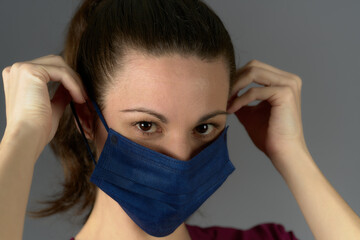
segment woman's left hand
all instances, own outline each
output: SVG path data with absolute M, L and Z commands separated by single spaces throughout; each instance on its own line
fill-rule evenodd
M 255 145 L 268 156 L 275 165 L 287 160 L 285 160 L 287 156 L 297 150 L 307 150 L 304 138 L 301 117 L 301 91 L 302 81 L 299 76 L 281 70 L 256 60 L 253 60 L 237 71 L 237 78 L 233 85 L 228 104 L 228 112 L 236 115 L 239 120 L 244 126 Z M 238 92 L 253 82 L 264 86 L 262 87 L 254 87 L 249 89 L 242 95 L 238 96 Z M 257 106 L 246 106 L 255 100 L 262 100 Z
M 239 70 L 231 92 L 228 105 L 228 113 L 234 113 L 244 126 L 255 145 L 269 157 L 274 165 L 280 172 L 294 196 L 316 240 L 359 239 L 360 233 L 360 218 L 336 191 L 318 168 L 307 148 L 304 140 L 301 117 L 301 89 L 302 81 L 298 76 L 278 69 L 258 61 L 253 60 Z M 239 97 L 237 93 L 254 81 L 264 87 L 251 88 Z M 257 106 L 246 106 L 254 100 L 262 100 Z

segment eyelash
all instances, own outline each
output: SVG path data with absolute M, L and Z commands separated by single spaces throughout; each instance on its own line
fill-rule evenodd
M 157 133 L 158 132 L 148 133 L 150 132 L 145 132 L 140 129 L 139 129 L 137 125 L 144 122 L 149 123 L 153 125 L 158 128 L 160 126 L 156 123 L 151 121 L 143 120 L 141 121 L 133 122 L 131 125 L 135 127 L 135 129 L 141 133 L 142 135 L 146 136 L 150 136 Z M 204 125 L 211 125 L 215 128 L 214 129 L 210 134 L 203 135 L 199 134 L 200 135 L 199 138 L 202 139 L 210 138 L 214 135 L 216 131 L 214 131 L 220 128 L 219 124 L 215 123 L 204 123 L 199 125 L 199 126 Z M 194 131 L 196 131 L 195 129 Z

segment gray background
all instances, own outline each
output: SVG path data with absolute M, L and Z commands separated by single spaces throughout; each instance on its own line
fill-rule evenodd
M 359 24 L 360 20 L 360 2 L 355 0 L 336 1 L 330 0 L 307 1 L 265 0 L 220 1 L 208 0 L 208 2 L 221 17 L 229 30 L 236 49 L 238 67 L 253 59 L 257 59 L 300 76 L 303 80 L 302 107 L 304 130 L 308 146 L 315 160 L 327 178 L 358 215 L 360 213 L 359 162 L 360 111 L 358 105 L 360 94 L 360 52 L 359 48 L 360 38 Z M 201 207 L 200 212 L 194 214 L 189 222 L 203 226 L 216 225 L 229 226 L 246 229 L 263 222 L 274 222 L 283 224 L 287 230 L 292 230 L 299 239 L 314 239 L 293 196 L 280 176 L 263 153 L 257 150 L 236 118 L 232 115 L 229 120 L 231 127 L 229 133 L 229 148 L 232 160 L 237 169 L 224 185 Z M 61 50 L 66 26 L 79 1 L 74 0 L 60 1 L 32 0 L 0 1 L 0 65 L 1 69 L 17 61 L 28 60 L 52 53 L 57 54 Z M 76 234 L 82 225 L 76 223 L 78 219 L 69 214 L 36 220 L 27 218 L 25 224 L 24 239 L 68 239 Z M 48 147 L 46 148 L 37 163 L 32 186 L 29 207 L 37 208 L 36 201 L 54 193 L 59 189 L 62 176 L 61 168 Z M 3 85 L 0 85 L 0 132 L 2 136 L 6 124 Z

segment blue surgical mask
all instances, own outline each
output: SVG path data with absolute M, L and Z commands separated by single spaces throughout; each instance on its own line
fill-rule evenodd
M 93 157 L 72 103 L 72 109 L 92 159 L 96 165 L 90 180 L 118 203 L 133 221 L 145 232 L 156 237 L 161 237 L 169 235 L 204 203 L 223 183 L 235 169 L 229 158 L 226 140 L 228 125 L 218 137 L 193 158 L 187 161 L 182 161 L 157 152 L 136 143 L 123 136 L 109 127 L 96 103 L 92 102 L 96 111 L 109 134 L 97 163 Z

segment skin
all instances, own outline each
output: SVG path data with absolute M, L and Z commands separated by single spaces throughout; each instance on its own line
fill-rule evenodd
M 360 219 L 329 183 L 318 168 L 307 149 L 303 134 L 301 119 L 301 79 L 297 76 L 258 61 L 251 61 L 238 71 L 236 82 L 229 96 L 227 81 L 228 72 L 222 59 L 210 62 L 201 61 L 195 57 L 184 57 L 176 55 L 155 58 L 133 51 L 128 57 L 125 68 L 115 74 L 115 82 L 106 94 L 104 116 L 109 126 L 129 138 L 143 145 L 183 161 L 187 160 L 217 136 L 225 125 L 226 115 L 219 115 L 203 123 L 218 123 L 219 127 L 209 139 L 201 140 L 193 133 L 198 125 L 197 120 L 204 115 L 219 110 L 234 113 L 246 130 L 256 146 L 267 155 L 291 190 L 316 240 L 358 239 L 360 235 Z M 3 76 L 6 104 L 7 125 L 0 147 L 0 229 L 0 239 L 22 239 L 25 212 L 34 166 L 38 157 L 46 145 L 53 137 L 64 109 L 72 98 L 76 104 L 87 138 L 95 140 L 98 151 L 102 149 L 107 134 L 101 124 L 95 135 L 89 120 L 94 111 L 84 102 L 87 98 L 78 76 L 57 56 L 47 56 L 27 62 L 17 63 L 3 70 Z M 131 221 L 116 202 L 99 190 L 93 212 L 76 239 L 156 239 L 147 235 Z M 158 124 L 154 135 L 144 137 L 132 123 L 138 121 L 153 121 Z M 169 120 L 165 125 L 149 114 L 136 112 L 120 112 L 125 108 L 146 107 L 162 114 Z M 63 84 L 56 93 L 51 101 L 47 95 L 47 81 L 59 81 Z M 185 227 L 181 225 L 173 234 L 164 239 L 190 239 Z M 241 96 L 237 96 L 237 92 L 253 82 L 260 84 L 260 88 L 251 88 Z M 247 106 L 254 100 L 262 101 L 256 106 Z M 18 145 L 22 145 L 22 151 L 18 151 Z
M 229 90 L 228 71 L 223 60 L 219 59 L 209 62 L 205 62 L 195 57 L 184 58 L 178 55 L 165 56 L 156 58 L 132 50 L 126 57 L 124 69 L 118 71 L 114 78 L 114 82 L 105 96 L 105 106 L 103 114 L 108 126 L 128 138 L 142 145 L 182 161 L 187 161 L 192 157 L 208 143 L 216 138 L 225 127 L 227 113 L 226 109 Z M 116 202 L 102 191 L 98 189 L 98 195 L 93 212 L 81 232 L 77 235 L 75 239 L 111 239 L 115 238 L 124 239 L 157 239 L 145 233 L 133 222 Z M 107 137 L 106 128 L 101 124 L 94 137 L 92 131 L 93 127 L 85 116 L 96 113 L 86 107 L 79 111 L 81 115 L 79 116 L 87 138 L 95 140 L 97 151 L 101 152 Z M 174 233 L 162 239 L 191 239 L 183 223 Z M 167 119 L 166 123 L 151 114 L 138 111 L 129 111 L 129 109 L 140 109 L 147 109 L 162 115 Z M 215 112 L 219 113 L 206 121 L 198 122 L 201 118 Z M 136 122 L 145 122 L 152 123 L 151 127 L 143 128 Z M 208 130 L 201 132 L 195 130 L 197 126 L 207 125 Z

